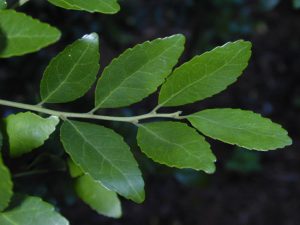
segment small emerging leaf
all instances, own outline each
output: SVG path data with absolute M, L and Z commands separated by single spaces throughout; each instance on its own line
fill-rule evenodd
M 108 14 L 112 14 L 117 13 L 120 9 L 120 7 L 116 0 L 47 0 L 54 5 L 67 9 L 76 10 L 81 10 L 91 12 L 91 13 L 96 12 Z
M 194 127 L 207 136 L 231 144 L 235 144 L 244 148 L 263 151 L 281 148 L 292 144 L 292 141 L 285 130 L 279 125 L 266 118 L 264 118 L 259 115 L 252 112 L 238 109 L 207 109 L 194 114 L 187 116 L 188 119 Z
M 32 150 L 39 147 L 43 145 L 44 143 L 55 130 L 56 126 L 59 122 L 58 117 L 54 116 L 48 117 L 50 118 L 45 119 L 37 115 L 30 112 L 21 113 L 15 114 L 9 116 L 5 119 L 6 123 L 8 137 L 9 139 L 10 151 L 10 155 L 14 157 L 20 156 L 31 151 Z
M 3 163 L 1 154 L 0 152 L 0 211 L 4 210 L 8 205 L 13 193 L 12 188 L 13 190 L 13 184 L 12 182 L 10 173 L 7 167 Z M 2 144 L 2 136 L 0 132 L 0 151 L 1 153 Z
M 66 219 L 56 212 L 53 206 L 43 201 L 37 197 L 31 197 L 29 196 L 24 199 L 19 206 L 8 211 L 0 213 L 0 224 L 3 225 L 67 225 L 70 223 Z
M 209 144 L 205 141 L 204 137 L 197 133 L 194 129 L 187 126 L 186 124 L 178 122 L 154 122 L 156 123 L 151 123 L 140 125 L 137 138 L 139 147 L 149 157 L 155 161 L 172 167 L 183 168 L 191 168 L 197 170 L 202 170 L 208 173 L 212 173 L 215 171 L 215 167 L 214 163 L 216 159 L 211 150 Z
M 96 90 L 96 97 L 95 108 L 114 108 L 131 105 L 132 104 L 140 101 L 157 90 L 158 86 L 162 84 L 167 76 L 171 73 L 172 69 L 176 64 L 184 48 L 184 43 L 185 39 L 183 35 L 175 35 L 162 39 L 157 39 L 150 42 L 148 41 L 133 48 L 127 50 L 117 58 L 112 61 L 111 64 L 104 69 L 103 73 L 98 82 Z
M 17 12 L 13 10 L 0 10 L 0 58 L 4 58 L 14 56 L 18 56 L 37 51 L 57 41 L 60 37 L 60 31 L 55 28 L 50 26 L 49 24 L 43 23 L 38 20 L 32 18 L 23 13 Z
M 107 189 L 98 182 L 94 180 L 88 175 L 84 175 L 76 179 L 75 184 L 75 189 L 79 197 L 87 204 L 93 209 L 99 213 L 109 217 L 118 218 L 122 215 L 121 204 L 119 199 L 116 193 Z
M 102 126 L 81 122 L 66 120 L 61 128 L 61 140 L 66 151 L 71 157 L 74 162 L 79 165 L 81 169 L 95 180 L 102 183 L 107 188 L 118 193 L 127 198 L 139 203 L 144 200 L 144 183 L 138 166 L 128 146 L 119 135 L 110 129 Z
M 63 103 L 72 101 L 84 95 L 95 81 L 99 68 L 99 41 L 97 33 L 92 33 L 92 34 L 84 36 L 69 46 L 52 60 L 46 69 L 40 86 L 41 92 L 42 103 Z
M 164 106 L 176 106 L 183 105 L 199 101 L 212 96 L 222 91 L 227 88 L 227 86 L 235 82 L 247 65 L 251 54 L 251 43 L 246 41 L 236 41 L 214 49 L 199 56 L 194 57 L 193 59 L 179 67 L 178 67 L 162 86 L 159 97 L 159 105 Z

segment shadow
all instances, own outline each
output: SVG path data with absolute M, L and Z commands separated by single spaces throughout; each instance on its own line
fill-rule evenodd
M 4 32 L 1 28 L 0 26 L 0 57 L 1 59 L 1 54 L 5 49 L 7 44 L 7 40 L 6 36 Z

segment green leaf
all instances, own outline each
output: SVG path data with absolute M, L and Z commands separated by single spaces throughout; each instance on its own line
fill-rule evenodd
M 5 9 L 7 7 L 7 3 L 6 0 L 0 0 L 0 10 Z
M 0 211 L 4 210 L 8 205 L 13 193 L 12 188 L 13 190 L 13 184 L 12 182 L 10 173 L 7 167 L 4 165 L 1 154 L 0 155 L 0 197 Z M 1 153 L 2 143 L 2 136 L 0 132 L 0 151 Z
M 6 123 L 8 138 L 9 138 L 10 152 L 10 156 L 17 157 L 29 152 L 34 149 L 39 147 L 43 145 L 44 143 L 55 130 L 56 126 L 59 122 L 58 117 L 54 116 L 48 117 L 50 118 L 45 119 L 37 115 L 30 112 L 21 113 L 15 114 L 9 116 L 5 119 Z
M 189 168 L 197 170 L 202 170 L 208 173 L 212 173 L 215 171 L 215 167 L 214 163 L 216 159 L 211 150 L 209 144 L 205 141 L 204 137 L 199 134 L 192 128 L 183 123 L 177 122 L 155 122 L 146 124 L 140 125 L 137 136 L 138 144 L 142 151 L 150 158 L 159 163 L 178 168 Z
M 187 118 L 194 127 L 207 136 L 231 144 L 235 144 L 244 148 L 263 151 L 281 148 L 292 144 L 292 141 L 285 130 L 279 125 L 274 123 L 270 120 L 252 112 L 238 109 L 209 109 L 187 116 Z
M 41 88 L 41 93 L 42 103 L 63 103 L 72 101 L 84 95 L 95 81 L 99 68 L 99 41 L 97 33 L 91 33 L 93 34 L 83 36 L 83 37 L 70 45 L 50 62 L 44 73 L 40 88 Z
M 159 99 L 159 105 L 164 106 L 178 106 L 199 101 L 212 96 L 224 90 L 229 85 L 235 82 L 247 65 L 251 54 L 251 43 L 242 40 L 225 44 L 224 46 L 218 47 L 212 50 L 194 58 L 176 69 L 163 85 L 160 92 Z
M 148 41 L 133 48 L 127 50 L 117 58 L 112 61 L 110 65 L 106 67 L 98 82 L 96 90 L 96 97 L 95 108 L 114 108 L 131 105 L 132 104 L 140 101 L 157 90 L 158 86 L 162 84 L 167 76 L 171 73 L 172 69 L 176 64 L 184 48 L 184 43 L 185 39 L 183 35 L 174 35 L 163 39 L 156 39 L 150 42 Z
M 67 162 L 70 174 L 72 178 L 74 178 L 84 175 L 84 173 L 81 168 L 77 165 L 69 158 Z
M 47 0 L 52 4 L 62 8 L 74 10 L 81 10 L 93 13 L 96 12 L 108 14 L 113 14 L 117 13 L 120 9 L 120 7 L 117 1 L 118 0 Z
M 0 224 L 3 225 L 67 225 L 70 223 L 66 219 L 56 212 L 53 206 L 43 201 L 37 197 L 26 197 L 19 206 L 8 211 L 0 213 Z
M 119 135 L 110 129 L 102 126 L 86 123 L 67 120 L 64 123 L 61 128 L 61 140 L 65 149 L 75 163 L 80 166 L 82 170 L 90 175 L 93 179 L 102 183 L 107 188 L 118 193 L 127 198 L 139 203 L 144 200 L 144 183 L 138 166 L 128 146 Z
M 85 175 L 76 179 L 75 184 L 75 189 L 79 197 L 87 204 L 93 209 L 99 213 L 109 217 L 118 218 L 122 216 L 121 204 L 119 199 L 116 193 L 107 189 L 98 182 L 94 181 L 89 175 Z
M 0 10 L 0 58 L 5 58 L 13 56 L 18 56 L 37 51 L 57 41 L 60 37 L 60 31 L 53 27 L 48 24 L 40 22 L 40 21 L 32 18 L 23 13 L 21 13 L 11 10 Z
M 295 9 L 299 9 L 300 7 L 300 0 L 293 0 L 293 5 Z

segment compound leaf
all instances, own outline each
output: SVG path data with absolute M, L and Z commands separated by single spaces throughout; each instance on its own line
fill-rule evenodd
M 162 86 L 159 97 L 159 105 L 164 106 L 178 106 L 199 101 L 223 91 L 229 85 L 235 82 L 247 65 L 251 54 L 251 43 L 249 42 L 240 40 L 235 42 L 228 43 L 223 46 L 214 49 L 199 56 L 194 57 L 193 59 L 179 67 L 178 67 Z
M 72 101 L 84 95 L 95 81 L 99 68 L 99 41 L 97 33 L 92 33 L 92 34 L 84 36 L 70 45 L 53 59 L 45 70 L 43 78 L 40 84 L 42 103 L 63 103 Z
M 162 84 L 167 76 L 171 73 L 172 69 L 176 64 L 184 48 L 184 43 L 185 39 L 183 35 L 174 35 L 163 39 L 156 39 L 150 42 L 148 41 L 133 48 L 127 50 L 117 58 L 112 61 L 111 64 L 104 69 L 103 73 L 98 82 L 96 90 L 96 99 L 95 108 L 114 108 L 131 105 L 132 104 L 140 101 L 157 90 L 158 86 Z
M 102 183 L 107 188 L 118 193 L 127 198 L 139 203 L 144 200 L 144 183 L 138 166 L 128 146 L 119 135 L 110 129 L 102 126 L 81 122 L 66 120 L 61 128 L 61 140 L 66 151 L 70 155 L 72 159 L 83 171 L 91 176 L 95 180 Z
M 194 127 L 207 136 L 222 141 L 226 143 L 233 144 L 249 149 L 264 151 L 277 149 L 291 144 L 292 142 L 287 133 L 280 125 L 274 123 L 270 120 L 252 112 L 239 109 L 232 109 L 226 108 L 224 109 L 212 109 L 204 110 L 194 114 L 187 116 L 188 119 Z
M 39 20 L 34 19 L 27 15 L 23 13 L 17 12 L 13 10 L 0 10 L 0 58 L 5 58 L 13 56 L 18 56 L 37 51 L 57 41 L 60 37 L 60 31 L 53 27 L 48 24 L 40 22 Z
M 24 199 L 17 207 L 5 212 L 0 213 L 0 224 L 3 225 L 67 225 L 70 223 L 66 219 L 56 212 L 53 206 L 43 201 L 37 197 L 33 197 L 29 196 Z
M 4 210 L 8 205 L 13 193 L 12 188 L 13 190 L 13 184 L 12 182 L 10 173 L 7 167 L 4 165 L 1 154 L 0 155 L 0 197 L 0 211 Z M 2 142 L 2 136 L 0 132 L 0 150 L 1 152 Z
M 192 128 L 183 123 L 177 122 L 156 122 L 140 125 L 137 137 L 138 144 L 141 149 L 147 156 L 155 161 L 172 167 L 183 168 L 191 168 L 197 170 L 202 170 L 208 173 L 212 173 L 215 171 L 215 167 L 214 163 L 216 159 L 211 150 L 209 144 L 205 141 L 204 137 L 199 134 Z
M 93 13 L 93 12 L 97 12 L 107 14 L 113 14 L 117 13 L 120 9 L 120 7 L 117 1 L 118 0 L 47 0 L 52 4 L 62 8 L 74 10 L 81 10 Z
M 122 214 L 121 205 L 120 201 L 116 193 L 107 189 L 98 182 L 92 179 L 92 177 L 88 175 L 84 175 L 76 179 L 75 184 L 75 188 L 76 192 L 81 199 L 93 209 L 99 213 L 106 216 L 115 218 L 119 218 Z
M 30 112 L 21 113 L 15 114 L 9 116 L 5 119 L 10 148 L 10 155 L 14 157 L 20 156 L 31 151 L 32 150 L 39 147 L 43 145 L 44 143 L 55 130 L 56 126 L 59 122 L 59 118 L 55 116 L 51 116 L 45 119 L 37 115 Z

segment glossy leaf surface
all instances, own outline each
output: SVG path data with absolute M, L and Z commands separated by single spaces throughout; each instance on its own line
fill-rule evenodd
M 63 103 L 72 101 L 84 95 L 95 81 L 99 68 L 99 41 L 97 33 L 91 33 L 93 34 L 83 36 L 83 37 L 70 45 L 51 61 L 44 73 L 44 75 L 40 85 L 42 102 L 45 103 Z
M 23 13 L 17 12 L 13 10 L 0 10 L 0 58 L 4 58 L 14 56 L 18 56 L 37 51 L 57 41 L 60 37 L 60 31 L 53 27 L 48 24 L 40 22 L 39 20 L 34 19 L 27 15 Z
M 214 163 L 216 159 L 211 150 L 209 144 L 205 141 L 204 137 L 197 133 L 194 129 L 187 126 L 186 124 L 178 122 L 154 122 L 140 125 L 137 136 L 138 144 L 142 151 L 150 158 L 159 163 L 178 168 L 191 168 L 197 170 L 202 170 L 208 173 L 212 173 L 215 171 L 215 167 Z
M 292 141 L 285 130 L 279 125 L 266 118 L 261 117 L 261 115 L 248 111 L 237 109 L 207 109 L 191 115 L 187 117 L 194 127 L 207 136 L 230 144 L 234 144 L 248 149 L 261 150 L 261 151 L 272 150 L 290 145 Z
M 144 200 L 144 183 L 138 166 L 127 144 L 123 140 L 123 138 L 112 130 L 102 126 L 81 122 L 66 120 L 61 129 L 61 140 L 67 153 L 71 156 L 72 159 L 84 172 L 89 174 L 93 179 L 102 183 L 107 188 L 118 193 L 123 196 L 139 203 Z

